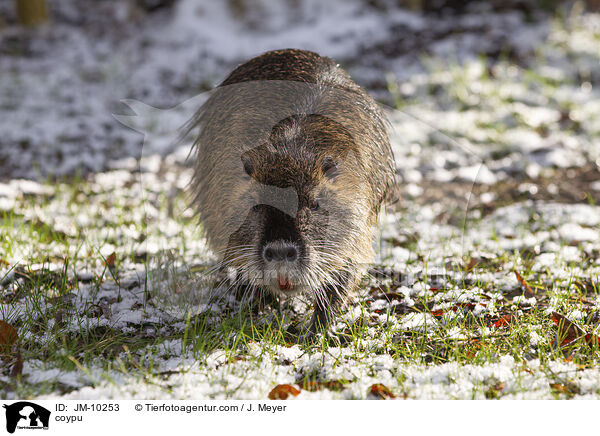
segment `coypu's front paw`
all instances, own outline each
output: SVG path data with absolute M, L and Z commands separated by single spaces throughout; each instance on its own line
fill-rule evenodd
M 299 344 L 310 344 L 316 341 L 316 333 L 312 331 L 308 330 L 308 331 L 298 336 L 296 342 Z
M 300 325 L 294 324 L 290 325 L 285 333 L 289 336 L 289 341 L 299 344 L 310 344 L 315 342 L 318 340 L 319 336 L 325 334 L 327 328 L 323 328 L 321 324 L 316 324 L 313 317 L 310 323 L 304 323 Z

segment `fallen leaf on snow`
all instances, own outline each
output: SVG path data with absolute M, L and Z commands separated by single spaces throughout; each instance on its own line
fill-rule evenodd
M 0 348 L 4 350 L 9 347 L 13 345 L 16 341 L 18 337 L 18 333 L 14 327 L 8 323 L 0 319 Z
M 114 268 L 115 267 L 116 257 L 116 253 L 114 252 L 107 256 L 107 258 L 105 260 L 106 265 L 110 268 Z
M 591 345 L 595 344 L 600 346 L 600 338 L 597 336 L 590 333 L 587 333 L 568 318 L 556 312 L 552 312 L 551 318 L 558 328 L 557 341 L 561 339 L 560 346 L 563 347 L 577 340 L 583 338 L 585 342 Z
M 552 312 L 551 318 L 558 328 L 557 340 L 561 340 L 560 346 L 564 346 L 584 336 L 585 332 L 568 318 L 556 312 Z
M 554 393 L 561 394 L 573 395 L 579 393 L 579 388 L 574 383 L 570 382 L 566 382 L 564 383 L 550 383 L 549 385 L 554 392 Z
M 289 384 L 281 384 L 276 386 L 272 389 L 268 395 L 268 398 L 272 400 L 286 400 L 290 394 L 294 396 L 294 397 L 300 394 L 300 390 Z
M 526 280 L 515 270 L 514 271 L 515 275 L 518 281 L 525 290 L 528 297 L 535 296 L 536 292 L 532 290 L 530 286 Z
M 468 358 L 473 359 L 476 355 L 478 351 L 482 348 L 482 344 L 479 340 L 475 339 L 470 342 L 470 344 L 472 347 L 466 354 Z
M 498 320 L 491 325 L 491 327 L 499 328 L 500 327 L 510 324 L 513 318 L 513 314 L 506 314 Z
M 389 388 L 382 384 L 373 384 L 369 389 L 369 396 L 374 397 L 378 399 L 381 399 L 396 398 L 396 397 Z

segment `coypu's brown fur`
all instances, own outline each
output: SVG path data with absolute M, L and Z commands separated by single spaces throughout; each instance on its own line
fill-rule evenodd
M 391 191 L 394 181 L 394 165 L 384 117 L 376 104 L 347 74 L 330 59 L 308 51 L 288 49 L 265 53 L 236 68 L 215 91 L 192 119 L 191 128 L 199 126 L 200 131 L 195 144 L 197 154 L 192 189 L 195 203 L 211 248 L 222 255 L 224 265 L 238 269 L 243 284 L 253 290 L 270 290 L 273 294 L 286 295 L 307 292 L 314 294 L 316 303 L 312 327 L 325 326 L 346 294 L 357 285 L 365 265 L 372 260 L 372 232 L 380 207 Z

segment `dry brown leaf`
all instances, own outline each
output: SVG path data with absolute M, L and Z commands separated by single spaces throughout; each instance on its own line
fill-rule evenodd
M 463 270 L 468 273 L 469 272 L 471 272 L 479 263 L 477 259 L 472 257 L 471 257 L 468 263 L 469 264 L 467 264 L 463 266 Z
M 268 395 L 268 398 L 272 400 L 285 400 L 291 395 L 296 396 L 300 394 L 300 390 L 289 384 L 281 384 L 276 386 L 272 389 Z
M 105 260 L 106 265 L 110 268 L 115 268 L 116 255 L 115 251 L 108 256 L 107 257 Z
M 567 387 L 565 385 L 553 383 L 554 384 L 550 384 L 550 386 L 551 388 L 559 393 L 567 393 L 569 392 Z
M 395 396 L 389 388 L 382 384 L 373 384 L 369 389 L 369 395 L 376 397 L 378 399 L 383 399 L 396 398 Z
M 576 394 L 580 391 L 577 385 L 569 381 L 566 382 L 562 383 L 550 383 L 549 385 L 555 393 L 571 395 Z
M 494 327 L 497 328 L 510 324 L 513 318 L 513 314 L 507 314 L 502 317 L 491 325 L 490 327 Z
M 16 330 L 13 326 L 6 322 L 0 319 L 0 347 L 6 348 L 14 344 L 18 338 L 18 334 Z
M 558 328 L 557 340 L 562 339 L 560 344 L 561 348 L 568 345 L 572 342 L 582 338 L 587 344 L 600 346 L 600 338 L 597 336 L 590 333 L 587 333 L 568 318 L 556 312 L 552 312 L 551 318 Z
M 469 344 L 471 347 L 466 354 L 468 358 L 473 359 L 476 355 L 478 351 L 482 348 L 482 345 L 480 341 L 476 339 L 474 339 L 469 342 Z
M 515 270 L 514 271 L 515 275 L 518 281 L 525 290 L 525 294 L 529 297 L 534 296 L 536 295 L 535 291 L 532 290 L 530 286 L 524 278 Z
M 584 337 L 585 341 L 590 345 L 595 345 L 600 347 L 600 337 L 596 335 L 588 334 L 587 333 Z
M 556 312 L 552 312 L 551 318 L 558 328 L 557 340 L 561 340 L 560 346 L 565 346 L 574 341 L 585 336 L 585 331 L 583 330 L 566 317 Z

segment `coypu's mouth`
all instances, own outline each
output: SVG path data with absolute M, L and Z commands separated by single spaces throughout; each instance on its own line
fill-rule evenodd
M 281 296 L 294 296 L 304 291 L 305 287 L 295 271 L 267 271 L 265 273 L 265 279 L 264 284 L 265 288 L 269 289 L 273 294 Z
M 284 275 L 279 275 L 278 283 L 279 287 L 280 290 L 284 291 L 289 290 L 292 288 L 292 284 L 290 282 L 288 277 Z

